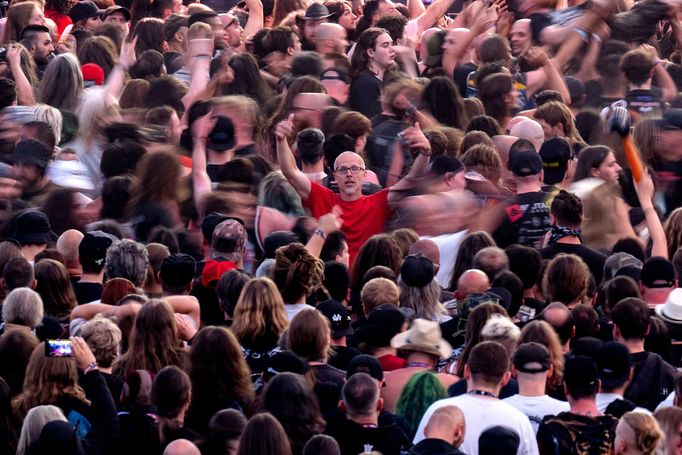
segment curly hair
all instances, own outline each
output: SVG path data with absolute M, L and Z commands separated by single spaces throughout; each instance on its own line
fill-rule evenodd
M 311 255 L 305 247 L 299 243 L 294 243 L 281 248 L 276 251 L 275 264 L 273 270 L 273 280 L 280 291 L 284 302 L 291 303 L 297 303 L 300 299 L 309 295 L 312 291 L 321 281 L 323 276 L 324 266 L 320 260 Z
M 106 368 L 110 367 L 116 359 L 118 354 L 118 350 L 122 337 L 122 333 L 118 326 L 112 320 L 105 317 L 100 313 L 91 320 L 82 325 L 80 330 L 80 334 L 92 350 L 97 361 L 100 366 Z

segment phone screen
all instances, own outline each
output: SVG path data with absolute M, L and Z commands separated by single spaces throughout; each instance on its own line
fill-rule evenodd
M 70 340 L 62 339 L 55 340 L 47 340 L 45 346 L 45 355 L 48 357 L 72 357 L 73 355 L 72 343 Z

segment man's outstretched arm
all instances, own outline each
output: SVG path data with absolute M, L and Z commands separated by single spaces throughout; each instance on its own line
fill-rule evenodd
M 276 131 L 276 147 L 278 163 L 283 174 L 299 195 L 303 201 L 307 200 L 311 190 L 311 182 L 297 167 L 294 156 L 289 146 L 287 141 L 294 128 L 293 123 L 293 113 L 287 119 L 277 124 Z

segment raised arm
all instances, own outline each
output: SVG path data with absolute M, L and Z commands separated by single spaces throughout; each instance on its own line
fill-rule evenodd
M 16 86 L 17 104 L 29 106 L 36 104 L 35 96 L 33 88 L 31 84 L 21 68 L 21 46 L 16 45 L 12 45 L 7 51 L 7 59 Z
M 244 28 L 243 35 L 244 41 L 245 41 L 254 35 L 264 26 L 264 9 L 261 0 L 244 0 L 249 12 L 247 22 Z
M 418 32 L 417 37 L 420 37 L 423 32 L 437 23 L 450 7 L 454 0 L 436 0 L 417 17 Z
M 293 153 L 290 148 L 287 141 L 294 129 L 293 121 L 295 116 L 291 113 L 287 119 L 278 123 L 276 127 L 276 147 L 278 163 L 283 174 L 299 195 L 303 201 L 307 200 L 311 190 L 311 182 L 297 167 Z
M 410 150 L 418 153 L 407 175 L 392 187 L 388 197 L 389 203 L 395 203 L 399 198 L 399 191 L 412 188 L 416 179 L 426 174 L 428 169 L 431 153 L 431 146 L 428 140 L 423 133 L 418 122 L 415 126 L 407 129 L 403 132 L 401 141 L 409 145 Z
M 450 77 L 454 77 L 454 70 L 475 38 L 490 28 L 497 20 L 496 6 L 492 6 L 479 12 L 467 34 L 461 39 L 454 43 L 454 48 L 451 53 L 443 54 L 443 68 L 446 74 Z
M 539 70 L 533 71 L 528 73 L 528 94 L 531 95 L 544 87 L 548 89 L 552 89 L 558 91 L 561 95 L 566 105 L 570 105 L 570 93 L 561 75 L 547 55 L 541 48 L 530 48 L 526 54 L 526 58 L 529 63 L 539 66 Z M 542 78 L 534 73 L 542 72 Z M 540 83 L 541 79 L 544 82 Z
M 191 59 L 192 73 L 189 88 L 186 94 L 182 99 L 183 104 L 185 108 L 185 116 L 190 107 L 195 102 L 207 87 L 209 78 L 209 68 L 211 59 L 211 55 L 205 54 L 200 55 L 194 55 Z
M 660 256 L 668 259 L 668 249 L 666 236 L 662 224 L 653 204 L 653 199 L 655 191 L 651 175 L 647 172 L 645 173 L 640 181 L 634 183 L 635 188 L 640 204 L 645 216 L 646 225 L 652 242 L 652 247 L 651 256 Z
M 306 246 L 309 253 L 317 258 L 319 258 L 326 239 L 327 234 L 341 229 L 342 222 L 340 217 L 341 211 L 339 207 L 335 206 L 330 213 L 324 215 L 319 218 L 319 224 L 317 229 L 315 229 Z
M 197 328 L 200 327 L 201 320 L 200 319 L 200 306 L 198 301 L 195 297 L 187 295 L 178 295 L 174 296 L 166 296 L 162 298 L 172 307 L 174 313 L 186 315 L 190 317 L 195 323 Z
M 207 173 L 206 146 L 207 137 L 215 125 L 215 121 L 212 117 L 212 111 L 209 111 L 206 115 L 201 117 L 194 122 L 192 126 L 193 147 L 192 154 L 192 172 L 193 194 L 195 205 L 199 214 L 203 213 L 204 196 L 212 191 L 210 178 Z
M 107 80 L 106 87 L 106 100 L 114 99 L 118 100 L 123 90 L 125 84 L 127 71 L 136 61 L 135 47 L 137 42 L 138 37 L 136 36 L 131 42 L 123 41 L 119 57 L 119 60 L 112 70 Z

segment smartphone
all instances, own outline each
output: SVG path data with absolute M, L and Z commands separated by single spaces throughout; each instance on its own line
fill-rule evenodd
M 73 26 L 73 24 L 68 24 L 64 29 L 60 37 L 59 42 L 62 43 L 66 43 L 68 40 L 69 36 L 71 33 Z
M 65 339 L 56 339 L 54 340 L 46 340 L 45 345 L 45 357 L 73 357 L 73 352 L 72 341 Z

